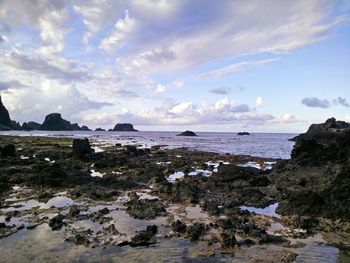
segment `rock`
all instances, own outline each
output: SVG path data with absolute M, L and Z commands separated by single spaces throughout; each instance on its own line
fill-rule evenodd
M 21 129 L 24 130 L 30 131 L 31 130 L 41 130 L 41 124 L 31 121 L 27 122 L 29 123 L 25 122 L 23 123 Z
M 139 130 L 134 129 L 133 125 L 129 123 L 119 123 L 115 125 L 113 129 L 113 131 L 135 131 L 135 132 Z
M 222 240 L 222 246 L 225 248 L 231 248 L 237 245 L 237 241 L 235 237 L 235 231 L 233 230 L 227 230 L 223 232 L 222 232 L 220 236 L 221 236 Z
M 4 126 L 5 127 L 11 128 L 12 125 L 9 113 L 6 108 L 3 104 L 2 102 L 1 95 L 0 96 L 0 125 Z
M 107 131 L 105 129 L 101 128 L 96 128 L 95 131 Z
M 178 220 L 172 224 L 172 230 L 177 233 L 182 233 L 186 232 L 186 228 L 187 228 L 186 224 L 182 222 L 179 220 Z
M 72 124 L 68 121 L 62 118 L 61 114 L 59 113 L 51 113 L 46 116 L 44 121 L 42 125 L 41 126 L 41 130 L 61 131 L 65 131 L 82 130 L 89 130 L 88 127 L 84 126 L 81 129 L 77 123 Z
M 106 207 L 98 211 L 100 214 L 105 215 L 109 214 L 110 212 L 108 208 Z
M 147 226 L 146 230 L 144 231 L 140 231 L 138 234 L 131 238 L 131 240 L 128 244 L 133 247 L 140 246 L 148 246 L 156 243 L 156 241 L 155 236 L 158 230 L 158 227 L 155 225 L 151 225 L 153 226 Z
M 49 220 L 49 225 L 53 231 L 59 230 L 63 227 L 65 223 L 63 222 L 64 216 L 61 214 L 58 215 Z
M 241 136 L 250 135 L 250 133 L 248 132 L 238 132 L 237 135 Z
M 167 213 L 165 207 L 160 200 L 154 199 L 151 200 L 147 199 L 141 199 L 141 200 L 134 198 L 133 198 L 128 202 L 126 203 L 127 207 L 127 212 L 132 216 L 137 219 L 145 219 L 149 220 L 151 219 L 155 219 L 156 217 L 163 216 Z
M 17 122 L 13 120 L 11 120 L 11 126 L 10 127 L 14 130 L 21 130 L 21 125 Z
M 0 229 L 5 228 L 6 228 L 6 224 L 4 223 L 0 223 Z
M 74 217 L 76 217 L 80 214 L 80 210 L 76 205 L 72 205 L 69 210 L 69 216 Z
M 72 151 L 73 155 L 77 155 L 80 156 L 88 154 L 88 155 L 92 154 L 93 151 L 91 147 L 88 139 L 86 138 L 82 139 L 78 139 L 78 138 L 73 140 L 73 144 Z
M 290 160 L 274 168 L 273 172 L 269 177 L 276 185 L 279 190 L 279 205 L 276 211 L 282 214 L 310 216 L 317 217 L 325 217 L 333 219 L 340 218 L 350 222 L 350 207 L 348 203 L 350 199 L 350 191 L 345 189 L 350 189 L 350 170 L 349 166 L 350 160 L 350 124 L 342 121 L 337 121 L 333 118 L 329 118 L 325 123 L 319 124 L 312 124 L 306 133 L 295 138 L 295 145 L 292 151 Z
M 85 131 L 91 131 L 91 129 L 90 129 L 85 125 L 83 125 L 80 130 Z
M 176 135 L 178 136 L 197 136 L 194 132 L 187 130 L 186 131 L 179 134 Z
M 0 146 L 0 148 L 1 156 L 3 157 L 7 157 L 11 156 L 12 157 L 16 155 L 16 148 L 14 144 L 8 144 L 1 148 Z
M 0 124 L 0 131 L 8 131 L 12 129 L 7 126 Z
M 194 224 L 188 227 L 187 228 L 187 235 L 190 239 L 193 242 L 199 240 L 200 237 L 204 234 L 205 230 L 205 225 L 202 223 L 194 223 Z

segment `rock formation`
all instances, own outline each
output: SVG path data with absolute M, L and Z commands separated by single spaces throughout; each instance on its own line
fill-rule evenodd
M 179 134 L 176 135 L 178 136 L 198 136 L 192 131 L 186 130 L 186 131 Z
M 31 121 L 27 122 L 24 122 L 22 125 L 21 129 L 24 130 L 30 131 L 31 130 L 41 130 L 41 124 Z
M 118 125 L 117 123 L 113 129 L 113 131 L 139 131 L 135 129 L 134 129 L 133 125 L 129 123 L 118 123 Z
M 11 120 L 9 114 L 9 113 L 3 104 L 0 95 L 0 130 L 3 129 L 11 129 L 12 125 Z
M 296 142 L 289 161 L 278 165 L 269 179 L 274 180 L 280 192 L 280 204 L 278 208 L 279 212 L 286 214 L 292 214 L 318 216 L 328 217 L 333 219 L 342 218 L 350 221 L 350 165 L 350 124 L 330 118 L 324 123 L 311 125 L 307 133 L 300 135 L 295 138 Z
M 62 118 L 61 114 L 57 113 L 51 113 L 45 117 L 45 119 L 42 125 L 41 126 L 41 130 L 61 131 L 65 131 L 82 130 L 89 130 L 88 127 L 84 126 L 81 129 L 80 126 L 76 123 L 72 124 L 68 121 Z

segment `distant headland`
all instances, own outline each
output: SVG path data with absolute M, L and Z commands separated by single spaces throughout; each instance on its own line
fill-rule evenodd
M 85 125 L 79 126 L 79 123 L 71 123 L 70 121 L 63 119 L 60 113 L 51 113 L 46 116 L 42 124 L 33 121 L 25 122 L 22 125 L 18 122 L 11 120 L 9 112 L 3 104 L 1 98 L 0 94 L 0 131 L 13 130 L 21 130 L 28 131 L 35 130 L 58 131 L 92 131 Z M 109 131 L 131 131 L 136 132 L 139 130 L 134 129 L 133 125 L 129 123 L 117 123 L 113 129 L 109 129 Z M 97 128 L 96 131 L 106 131 L 101 128 Z

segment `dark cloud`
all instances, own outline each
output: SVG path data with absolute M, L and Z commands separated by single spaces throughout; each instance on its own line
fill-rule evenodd
M 314 97 L 307 97 L 302 100 L 301 103 L 308 107 L 328 108 L 332 105 L 331 104 L 327 99 L 322 100 L 318 98 Z
M 316 97 L 309 97 L 305 98 L 300 102 L 306 106 L 310 107 L 327 108 L 331 107 L 333 103 L 333 105 L 340 105 L 346 107 L 350 107 L 350 105 L 345 98 L 339 97 L 335 99 L 331 100 L 325 99 L 322 100 Z
M 333 102 L 335 105 L 339 104 L 345 107 L 350 107 L 350 105 L 345 98 L 339 97 L 338 98 L 333 100 Z
M 221 86 L 223 87 L 219 87 L 211 89 L 210 92 L 215 94 L 222 95 L 226 95 L 232 92 L 232 89 L 229 87 Z
M 0 90 L 16 89 L 19 88 L 27 87 L 27 86 L 17 81 L 0 81 Z

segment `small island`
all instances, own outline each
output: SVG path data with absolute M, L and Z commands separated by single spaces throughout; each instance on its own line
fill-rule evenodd
M 241 136 L 250 135 L 250 133 L 248 132 L 238 132 L 237 135 Z
M 186 130 L 186 131 L 179 134 L 176 135 L 178 136 L 197 136 L 197 134 L 192 131 Z
M 129 123 L 118 123 L 114 126 L 113 130 L 109 130 L 112 131 L 129 131 L 138 132 L 138 130 L 134 129 L 133 125 Z

